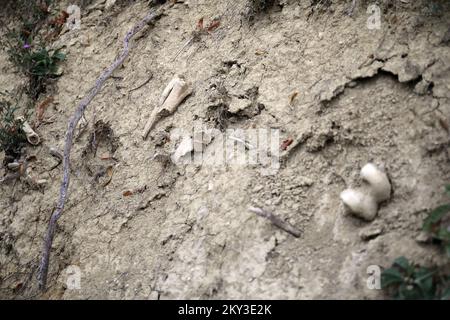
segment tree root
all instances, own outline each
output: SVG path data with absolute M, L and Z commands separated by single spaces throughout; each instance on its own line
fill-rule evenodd
M 163 11 L 162 7 L 148 13 L 144 18 L 129 31 L 127 33 L 123 41 L 123 48 L 122 52 L 117 59 L 113 62 L 111 66 L 104 70 L 100 76 L 96 81 L 94 86 L 86 96 L 81 101 L 69 121 L 65 141 L 63 160 L 63 179 L 61 184 L 59 197 L 57 205 L 50 219 L 44 242 L 41 260 L 39 266 L 38 276 L 39 288 L 44 291 L 46 287 L 51 248 L 56 228 L 56 224 L 63 211 L 68 194 L 68 190 L 70 179 L 70 154 L 73 142 L 74 132 L 77 125 L 89 104 L 99 92 L 105 82 L 112 74 L 124 61 L 127 57 L 130 49 L 129 44 L 130 40 L 134 36 L 147 25 L 162 15 Z

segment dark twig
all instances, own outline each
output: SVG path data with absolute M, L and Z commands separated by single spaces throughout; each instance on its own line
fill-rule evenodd
M 301 236 L 301 232 L 289 223 L 284 221 L 280 218 L 272 213 L 266 210 L 259 208 L 253 207 L 249 207 L 249 211 L 267 219 L 273 224 L 279 228 L 289 233 L 295 237 L 297 237 L 297 238 Z
M 129 53 L 129 43 L 132 37 L 144 28 L 148 24 L 157 18 L 162 15 L 162 9 L 153 10 L 142 20 L 129 31 L 127 33 L 123 41 L 123 48 L 122 52 L 117 59 L 113 62 L 111 66 L 104 70 L 100 76 L 96 81 L 94 86 L 86 96 L 81 100 L 69 122 L 65 140 L 63 163 L 63 179 L 61 184 L 59 197 L 57 205 L 50 219 L 46 235 L 44 241 L 42 256 L 39 266 L 38 278 L 40 290 L 44 290 L 46 286 L 51 248 L 56 228 L 56 223 L 58 219 L 62 214 L 67 197 L 70 178 L 70 153 L 73 141 L 74 133 L 75 129 L 85 110 L 89 104 L 98 93 L 105 82 L 112 74 L 125 60 Z
M 129 93 L 134 91 L 138 90 L 143 87 L 153 78 L 153 74 L 150 74 L 150 75 L 143 83 L 138 86 L 134 88 L 129 90 Z

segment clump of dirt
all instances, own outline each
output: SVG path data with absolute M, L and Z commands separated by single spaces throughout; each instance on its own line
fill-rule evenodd
M 119 146 L 118 138 L 114 136 L 114 132 L 109 123 L 98 120 L 94 125 L 93 131 L 90 135 L 88 143 L 83 153 L 83 157 L 89 157 L 89 155 L 96 156 L 98 151 L 99 147 L 106 147 L 106 148 L 110 155 L 112 155 L 115 153 Z
M 100 178 L 107 175 L 107 180 L 102 183 L 104 187 L 109 183 L 112 177 L 112 172 L 113 164 L 115 161 L 114 154 L 119 146 L 119 139 L 115 136 L 113 131 L 109 124 L 100 120 L 95 123 L 95 124 L 86 146 L 82 153 L 83 162 L 89 176 L 93 177 L 93 181 L 98 183 Z
M 232 97 L 228 94 L 227 89 L 220 85 L 216 90 L 218 94 L 215 96 L 210 98 L 212 104 L 208 106 L 208 109 L 206 113 L 206 120 L 213 122 L 214 126 L 222 131 L 229 127 L 229 123 L 236 123 L 240 121 L 244 121 L 252 118 L 260 114 L 265 108 L 263 104 L 257 101 L 258 93 L 258 87 L 253 87 L 249 89 L 243 94 L 238 96 Z

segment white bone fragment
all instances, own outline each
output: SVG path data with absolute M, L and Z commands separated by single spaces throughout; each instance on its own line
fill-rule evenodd
M 193 139 L 189 136 L 184 136 L 181 141 L 179 145 L 171 157 L 173 163 L 177 164 L 182 157 L 191 152 L 194 150 L 194 146 Z
M 185 80 L 177 76 L 171 80 L 164 90 L 161 96 L 159 106 L 154 109 L 151 114 L 144 128 L 142 135 L 143 139 L 145 140 L 151 130 L 156 123 L 158 121 L 163 117 L 165 117 L 175 112 L 177 108 L 186 97 L 192 93 L 190 86 Z
M 372 163 L 367 163 L 361 170 L 360 174 L 362 179 L 368 183 L 367 188 L 351 189 L 346 189 L 340 194 L 340 198 L 348 209 L 355 215 L 368 221 L 372 221 L 376 216 L 378 212 L 378 204 L 389 199 L 391 195 L 391 184 L 386 174 Z
M 387 176 L 386 173 L 377 168 L 374 164 L 368 162 L 361 170 L 360 176 L 370 185 L 371 189 L 371 193 L 376 199 L 377 203 L 384 201 L 389 199 L 391 194 L 391 185 Z
M 26 120 L 22 117 L 17 117 L 16 119 L 22 122 L 22 128 L 26 136 L 28 142 L 32 145 L 38 145 L 40 142 L 40 138 L 38 134 L 33 130 Z
M 47 184 L 47 180 L 45 179 L 40 179 L 36 181 L 36 184 L 42 186 L 40 185 L 44 185 Z
M 377 213 L 378 209 L 378 205 L 375 200 L 371 195 L 365 194 L 362 190 L 356 189 L 347 189 L 340 193 L 340 197 L 343 202 L 349 209 L 353 214 L 362 218 L 368 221 L 372 221 L 375 217 Z

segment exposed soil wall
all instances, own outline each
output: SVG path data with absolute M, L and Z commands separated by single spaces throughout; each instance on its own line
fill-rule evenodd
M 389 266 L 394 258 L 404 255 L 421 264 L 441 263 L 434 247 L 421 242 L 420 227 L 426 213 L 444 200 L 443 186 L 450 181 L 448 145 L 449 133 L 439 124 L 450 119 L 450 94 L 449 1 L 440 1 L 437 13 L 429 9 L 429 1 L 381 1 L 381 29 L 370 30 L 367 26 L 369 2 L 359 1 L 351 17 L 346 14 L 351 2 L 333 1 L 316 4 L 306 1 L 281 1 L 266 12 L 251 11 L 248 1 L 179 1 L 136 38 L 129 58 L 107 83 L 85 114 L 87 126 L 79 129 L 72 153 L 72 179 L 68 203 L 59 222 L 52 253 L 48 291 L 42 295 L 37 291 L 35 275 L 45 230 L 58 196 L 62 167 L 51 170 L 57 160 L 48 152 L 51 147 L 62 150 L 67 123 L 78 101 L 87 93 L 102 70 L 112 62 L 120 50 L 123 36 L 150 8 L 149 2 L 94 1 L 82 7 L 81 30 L 65 30 L 53 45 L 65 47 L 64 73 L 49 93 L 55 101 L 46 111 L 45 120 L 36 130 L 43 142 L 26 150 L 37 157 L 31 165 L 35 175 L 49 182 L 38 190 L 20 181 L 0 184 L 0 297 L 157 299 L 178 298 L 254 298 L 297 299 L 338 298 L 381 298 L 381 291 L 366 288 L 368 265 Z M 172 165 L 153 155 L 169 155 L 179 142 L 161 138 L 171 128 L 191 129 L 199 121 L 206 126 L 233 129 L 271 128 L 280 130 L 280 140 L 293 139 L 293 144 L 281 152 L 281 168 L 275 175 L 264 175 L 259 166 Z M 385 167 L 394 189 L 390 200 L 382 204 L 375 220 L 369 223 L 347 214 L 338 196 L 343 189 L 360 184 L 359 169 L 369 161 Z M 166 85 L 178 73 L 192 84 L 193 92 L 173 114 L 160 120 L 144 142 L 140 133 Z M 249 206 L 266 207 L 303 232 L 297 239 L 247 210 Z M 24 80 L 0 51 L 0 89 L 14 90 Z M 206 24 L 216 17 L 221 26 L 183 48 L 201 16 Z M 94 125 L 100 119 L 108 129 L 95 155 L 88 148 Z M 81 269 L 81 290 L 68 290 L 66 280 L 73 265 Z M 61 0 L 62 9 L 70 3 Z

